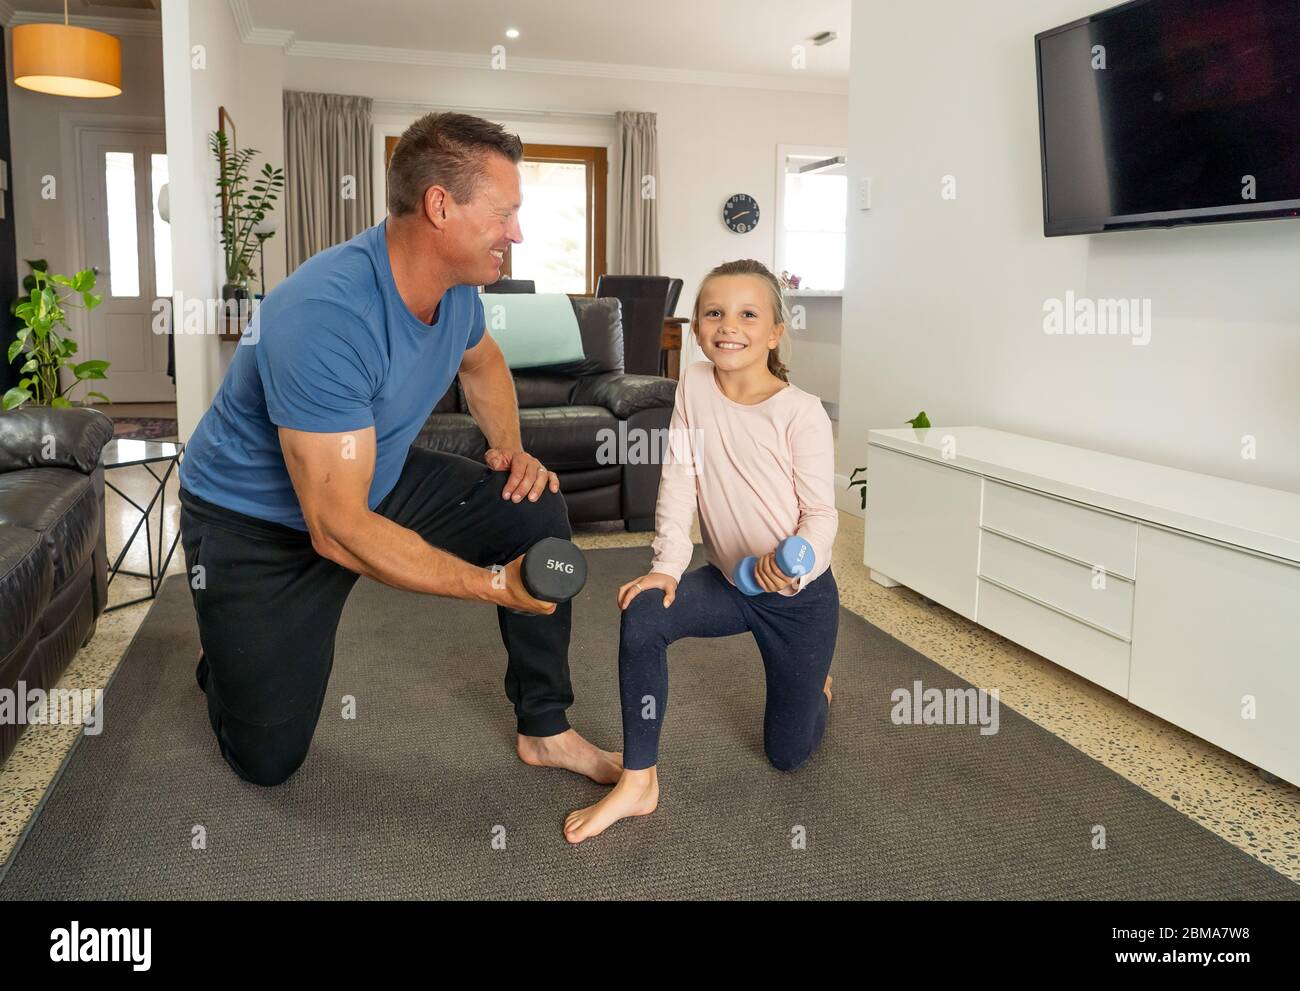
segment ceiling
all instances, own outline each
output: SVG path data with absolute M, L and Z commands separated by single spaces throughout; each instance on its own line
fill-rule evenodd
M 160 17 L 158 0 L 67 0 L 67 10 L 70 17 L 111 17 L 158 21 Z M 9 0 L 8 6 L 24 12 L 62 15 L 64 8 L 64 0 Z
M 602 66 L 627 67 L 644 78 L 685 78 L 689 81 L 766 85 L 770 80 L 780 88 L 841 90 L 848 81 L 850 0 L 507 0 L 200 0 L 227 4 L 244 42 L 282 46 L 290 53 L 389 59 L 384 53 L 361 48 L 402 50 L 393 61 L 420 61 L 409 53 L 439 53 L 437 59 L 488 58 L 497 44 L 535 71 L 601 76 L 626 75 Z M 103 18 L 137 22 L 138 31 L 157 30 L 159 0 L 68 0 L 69 15 L 84 24 L 112 30 Z M 0 0 L 0 9 L 18 10 L 15 21 L 61 18 L 64 0 Z M 821 31 L 834 31 L 839 37 L 822 47 L 808 40 Z M 803 67 L 795 70 L 793 46 L 803 45 Z M 506 27 L 518 28 L 521 37 L 512 40 L 505 37 Z
M 505 45 L 507 57 L 618 64 L 714 73 L 790 76 L 793 45 L 805 45 L 807 77 L 842 80 L 848 77 L 850 0 L 584 0 L 366 0 L 236 0 L 247 10 L 252 26 L 260 31 L 291 32 L 296 42 L 317 42 L 488 55 L 496 44 Z M 840 36 L 828 45 L 816 48 L 806 39 L 826 29 Z M 503 34 L 508 26 L 520 30 L 520 38 L 511 41 Z

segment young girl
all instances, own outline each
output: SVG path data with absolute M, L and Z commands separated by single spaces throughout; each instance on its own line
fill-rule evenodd
M 786 325 L 780 285 L 762 263 L 746 260 L 722 264 L 704 279 L 695 302 L 692 329 L 709 362 L 694 362 L 681 373 L 657 504 L 651 572 L 620 587 L 621 633 L 619 665 L 624 733 L 623 774 L 611 792 L 597 804 L 568 815 L 564 835 L 575 844 L 598 834 L 622 817 L 651 814 L 658 802 L 657 750 L 667 706 L 667 646 L 682 637 L 719 637 L 752 632 L 766 668 L 765 751 L 771 764 L 787 772 L 799 768 L 820 744 L 831 699 L 829 670 L 837 636 L 839 600 L 830 565 L 838 518 L 833 496 L 834 451 L 831 423 L 817 398 L 789 384 L 777 350 Z M 816 553 L 813 570 L 795 580 L 780 571 L 773 553 L 782 540 L 794 534 L 806 539 Z M 764 593 L 746 597 L 732 581 L 735 565 L 750 554 L 758 557 L 755 576 Z M 707 565 L 681 577 L 692 555 L 691 523 L 698 506 Z

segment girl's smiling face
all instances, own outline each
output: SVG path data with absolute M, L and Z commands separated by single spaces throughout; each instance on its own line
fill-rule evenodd
M 770 350 L 777 345 L 785 328 L 783 323 L 778 323 L 772 300 L 772 292 L 762 279 L 751 275 L 729 275 L 711 277 L 701 292 L 696 330 L 698 342 L 707 357 L 722 371 L 738 371 L 759 363 L 766 365 Z

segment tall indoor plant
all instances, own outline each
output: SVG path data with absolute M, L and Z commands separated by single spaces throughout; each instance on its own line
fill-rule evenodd
M 223 204 L 220 236 L 223 252 L 226 284 L 223 288 L 223 299 L 246 299 L 253 258 L 260 244 L 270 234 L 260 235 L 259 230 L 284 188 L 285 180 L 283 170 L 266 163 L 257 175 L 250 177 L 249 173 L 257 148 L 231 149 L 229 138 L 223 130 L 210 134 L 210 147 L 218 165 L 218 192 Z
M 10 311 L 23 322 L 7 352 L 7 361 L 12 362 L 20 356 L 25 358 L 19 372 L 24 377 L 3 395 L 3 410 L 10 410 L 27 403 L 40 406 L 65 407 L 74 405 L 68 394 L 85 380 L 104 380 L 109 363 L 102 360 L 72 361 L 79 347 L 66 333 L 70 331 L 65 307 L 93 309 L 103 300 L 93 292 L 97 277 L 92 269 L 84 269 L 71 277 L 49 273 L 46 260 L 28 261 L 32 271 L 22 284 L 27 294 L 14 302 Z M 111 401 L 105 394 L 89 391 L 85 397 Z M 73 380 L 64 387 L 64 370 L 71 373 Z

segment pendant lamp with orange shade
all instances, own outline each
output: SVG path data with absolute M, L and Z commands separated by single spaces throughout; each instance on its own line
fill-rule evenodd
M 118 38 L 105 33 L 69 24 L 66 0 L 64 24 L 39 23 L 18 25 L 12 28 L 12 47 L 15 85 L 39 92 L 62 96 L 86 98 L 105 98 L 121 94 L 121 44 Z

